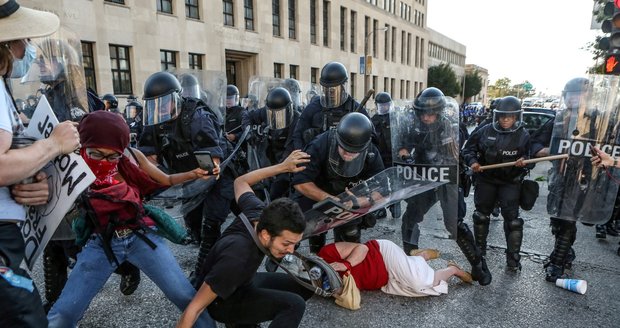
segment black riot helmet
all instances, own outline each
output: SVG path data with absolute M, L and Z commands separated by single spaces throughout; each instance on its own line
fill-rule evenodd
M 413 107 L 417 115 L 420 116 L 424 114 L 435 114 L 439 115 L 443 113 L 446 103 L 445 97 L 443 93 L 440 89 L 433 87 L 429 87 L 420 92 L 414 101 Z
M 348 80 L 348 73 L 346 68 L 341 62 L 329 62 L 321 69 L 320 83 L 322 87 L 321 104 L 323 107 L 330 108 L 335 108 L 341 106 L 347 100 L 348 96 L 346 89 L 346 83 Z
M 199 82 L 196 76 L 192 74 L 188 73 L 183 74 L 179 75 L 178 79 L 182 89 L 181 96 L 188 98 L 193 98 L 200 99 L 201 91 Z
M 489 107 L 490 110 L 492 110 L 496 109 L 498 101 L 499 101 L 499 98 L 494 98 L 496 99 L 491 100 Z
M 353 112 L 344 116 L 336 129 L 329 132 L 331 136 L 329 154 L 329 163 L 332 169 L 339 175 L 345 177 L 353 177 L 359 174 L 364 167 L 374 128 L 369 118 L 361 113 Z
M 497 103 L 496 109 L 493 110 L 493 128 L 497 131 L 501 133 L 508 133 L 516 131 L 523 126 L 523 111 L 521 107 L 521 101 L 517 98 L 513 96 L 507 96 L 500 99 Z M 513 117 L 515 120 L 511 126 L 502 126 L 501 119 L 506 117 Z
M 235 106 L 239 103 L 239 92 L 238 88 L 234 85 L 230 84 L 231 85 L 227 85 L 226 102 L 226 106 L 227 108 Z
M 154 125 L 175 119 L 181 111 L 181 98 L 180 94 L 182 90 L 180 83 L 174 75 L 168 72 L 158 72 L 151 75 L 145 82 L 143 98 L 145 101 L 143 115 L 145 125 Z
M 581 77 L 577 77 L 572 79 L 567 82 L 562 93 L 562 100 L 565 106 L 570 109 L 578 108 L 582 103 L 585 104 L 590 93 L 591 85 L 590 81 L 586 78 Z
M 375 101 L 377 112 L 377 114 L 382 115 L 387 114 L 393 107 L 393 103 L 390 94 L 386 92 L 379 92 L 375 97 Z
M 291 123 L 293 112 L 291 107 L 292 101 L 289 91 L 282 87 L 277 87 L 268 92 L 266 99 L 266 105 L 268 124 L 273 129 L 282 129 L 287 127 Z
M 109 104 L 109 108 L 107 109 L 111 109 L 118 108 L 118 101 L 116 97 L 114 95 L 110 94 L 105 94 L 102 98 L 102 99 L 104 102 Z

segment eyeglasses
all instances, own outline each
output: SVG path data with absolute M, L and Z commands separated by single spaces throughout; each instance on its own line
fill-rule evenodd
M 87 149 L 86 153 L 91 159 L 98 160 L 105 160 L 109 162 L 116 162 L 120 160 L 120 159 L 123 155 L 120 153 L 115 153 L 117 152 L 108 155 L 104 155 L 104 154 L 100 152 L 95 150 L 91 150 Z

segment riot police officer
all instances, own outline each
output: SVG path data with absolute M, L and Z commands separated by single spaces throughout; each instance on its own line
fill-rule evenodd
M 296 79 L 290 78 L 286 78 L 282 83 L 282 87 L 284 87 L 290 94 L 292 102 L 292 106 L 295 111 L 301 113 L 303 108 L 301 87 L 299 83 Z
M 375 145 L 371 143 L 373 128 L 370 118 L 360 113 L 350 113 L 343 117 L 336 129 L 331 129 L 319 135 L 306 147 L 305 152 L 311 156 L 311 162 L 306 164 L 306 169 L 293 175 L 292 183 L 296 191 L 293 197 L 300 205 L 301 209 L 305 211 L 311 209 L 313 204 L 329 197 L 333 198 L 383 170 L 384 166 Z M 334 228 L 334 235 L 335 241 L 359 242 L 361 235 L 360 218 Z M 310 237 L 310 250 L 316 253 L 325 243 L 325 233 L 318 236 Z
M 118 106 L 118 100 L 114 95 L 110 94 L 105 94 L 102 98 L 103 101 L 105 105 L 105 110 L 111 111 L 117 113 L 119 113 Z
M 292 133 L 296 125 L 299 118 L 299 114 L 294 108 L 294 104 L 288 91 L 282 87 L 277 87 L 269 91 L 266 100 L 266 106 L 258 110 L 248 112 L 244 122 L 244 126 L 251 125 L 253 129 L 252 147 L 265 150 L 265 154 L 268 160 L 270 165 L 275 165 L 285 159 L 293 151 L 292 138 Z M 290 174 L 280 174 L 271 182 L 270 189 L 270 198 L 274 199 L 288 195 L 290 187 Z
M 487 239 L 490 221 L 489 216 L 498 200 L 504 220 L 504 229 L 507 247 L 506 252 L 506 261 L 508 269 L 521 270 L 520 251 L 523 234 L 523 227 L 524 221 L 519 216 L 519 205 L 521 181 L 526 173 L 524 160 L 529 157 L 530 145 L 530 136 L 523 126 L 521 102 L 516 97 L 508 96 L 501 99 L 493 113 L 493 122 L 484 126 L 470 137 L 463 151 L 463 157 L 466 162 L 476 174 L 476 188 L 474 196 L 474 201 L 476 209 L 473 214 L 474 232 L 476 243 L 483 255 L 486 255 Z M 488 170 L 482 170 L 480 166 L 515 161 L 515 166 Z
M 549 148 L 554 130 L 562 131 L 566 135 L 571 134 L 575 127 L 569 121 L 576 118 L 579 107 L 585 104 L 590 84 L 588 79 L 579 77 L 569 80 L 562 91 L 562 99 L 567 108 L 552 120 L 550 120 L 532 135 L 531 153 L 536 157 L 549 156 Z M 553 282 L 564 276 L 564 270 L 570 268 L 575 257 L 575 253 L 572 247 L 576 238 L 577 227 L 575 221 L 565 220 L 551 216 L 550 221 L 551 231 L 555 239 L 554 247 L 545 266 L 547 281 Z M 563 187 L 566 178 L 573 179 L 571 175 L 563 176 L 565 172 L 575 169 L 579 164 L 576 160 L 569 158 L 564 165 L 559 161 L 552 161 L 551 175 L 549 181 L 549 194 L 547 198 L 547 207 L 550 212 L 558 214 L 561 210 L 565 191 Z
M 347 91 L 348 72 L 346 68 L 342 63 L 336 62 L 329 62 L 321 69 L 320 83 L 322 87 L 323 91 L 320 97 L 314 97 L 302 112 L 297 125 L 293 134 L 293 144 L 295 149 L 301 149 L 311 141 L 316 136 L 326 131 L 331 128 L 336 127 L 344 115 L 357 110 L 360 104 L 350 96 Z M 360 108 L 359 112 L 368 117 L 368 114 L 365 108 Z
M 137 99 L 134 98 L 128 102 L 125 107 L 125 119 L 130 129 L 130 144 L 133 148 L 137 146 L 137 142 L 140 138 L 142 133 L 143 128 L 142 119 L 142 115 L 143 107 Z
M 390 122 L 390 112 L 394 106 L 390 94 L 386 92 L 380 92 L 375 96 L 376 114 L 372 116 L 371 121 L 373 124 L 376 136 L 374 143 L 377 146 L 385 168 L 392 167 L 392 142 Z M 401 208 L 400 203 L 396 203 L 389 206 L 393 218 L 398 218 L 401 214 Z M 377 214 L 380 217 L 385 217 L 386 213 L 385 210 L 379 210 Z
M 242 121 L 244 116 L 247 110 L 239 105 L 239 92 L 238 88 L 234 85 L 227 85 L 227 94 L 225 104 L 226 104 L 226 108 L 225 135 L 228 141 L 234 144 L 236 144 L 243 132 L 243 126 Z
M 433 86 L 422 91 L 414 100 L 413 109 L 415 116 L 411 125 L 403 128 L 409 128 L 407 135 L 397 146 L 399 158 L 412 163 L 432 166 L 451 165 L 456 165 L 458 159 L 457 128 L 454 123 L 447 119 L 444 113 L 447 103 L 442 91 Z M 444 225 L 452 237 L 456 234 L 455 230 L 457 219 L 457 205 L 456 200 L 458 193 L 458 187 L 455 180 L 406 200 L 407 208 L 403 215 L 402 226 L 403 249 L 408 255 L 413 250 L 418 248 L 420 233 L 419 225 L 423 220 L 425 215 L 436 202 L 440 201 L 443 214 Z
M 144 121 L 145 127 L 139 145 L 152 147 L 157 155 L 158 161 L 171 173 L 191 171 L 199 165 L 193 151 L 200 150 L 209 151 L 215 163 L 219 164 L 226 154 L 226 143 L 222 133 L 221 123 L 212 109 L 199 99 L 181 96 L 182 88 L 175 76 L 167 72 L 160 72 L 152 74 L 146 81 L 144 88 Z M 232 178 L 226 169 L 206 195 L 202 203 L 184 216 L 185 223 L 194 237 L 200 239 L 200 248 L 194 277 L 199 277 L 204 260 L 208 252 L 220 235 L 220 228 L 230 211 L 230 203 L 233 197 Z M 196 231 L 200 231 L 200 235 L 196 236 Z

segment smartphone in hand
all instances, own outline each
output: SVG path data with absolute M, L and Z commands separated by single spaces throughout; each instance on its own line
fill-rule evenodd
M 214 171 L 215 165 L 213 159 L 210 152 L 208 151 L 195 151 L 194 154 L 198 162 L 200 168 L 206 171 L 208 171 L 209 174 L 213 174 L 213 169 Z

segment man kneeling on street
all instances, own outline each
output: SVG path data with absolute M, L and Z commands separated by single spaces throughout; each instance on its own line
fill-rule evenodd
M 295 282 L 293 278 L 284 273 L 256 272 L 265 255 L 258 247 L 241 218 L 237 217 L 212 248 L 205 262 L 203 284 L 182 315 L 177 327 L 191 327 L 201 312 L 207 309 L 213 318 L 230 326 L 244 325 L 254 325 L 271 320 L 269 327 L 298 327 L 305 311 L 305 302 L 314 293 Z M 251 186 L 260 181 L 282 173 L 302 171 L 309 160 L 309 155 L 296 149 L 282 163 L 250 172 L 236 179 L 234 184 L 235 198 L 242 211 L 252 224 L 259 242 L 274 257 L 280 259 L 294 251 L 294 245 L 301 241 L 305 225 L 305 219 L 298 205 L 288 198 L 280 198 L 266 206 L 253 192 Z

